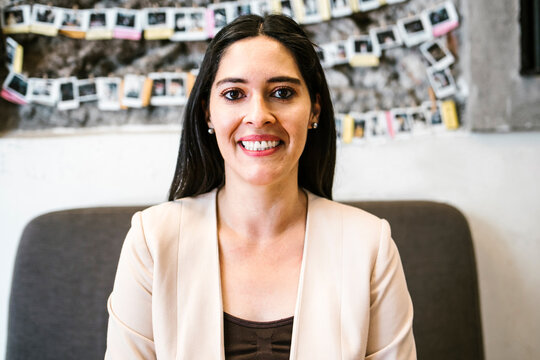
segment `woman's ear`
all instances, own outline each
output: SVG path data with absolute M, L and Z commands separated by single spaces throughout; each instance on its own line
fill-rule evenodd
M 209 128 L 213 128 L 213 126 L 211 123 L 211 121 L 209 109 L 205 100 L 203 100 L 201 105 L 205 114 L 205 118 L 208 126 Z
M 318 123 L 321 110 L 320 101 L 320 95 L 318 94 L 317 93 L 315 102 L 312 105 L 311 115 L 310 124 L 310 128 L 313 128 L 313 124 L 316 123 Z

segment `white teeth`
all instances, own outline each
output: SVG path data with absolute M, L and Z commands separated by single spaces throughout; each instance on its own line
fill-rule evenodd
M 242 144 L 244 148 L 250 151 L 261 151 L 266 150 L 277 147 L 280 143 L 280 141 L 242 141 Z

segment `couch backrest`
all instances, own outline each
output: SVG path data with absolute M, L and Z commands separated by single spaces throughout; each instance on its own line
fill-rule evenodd
M 7 360 L 30 359 L 102 359 L 105 350 L 107 321 L 106 300 L 112 288 L 121 246 L 130 224 L 131 215 L 143 207 L 111 207 L 69 210 L 45 214 L 31 221 L 22 235 L 15 264 L 9 310 Z M 401 202 L 359 202 L 350 204 L 364 209 L 388 220 L 401 256 L 415 310 L 414 329 L 419 359 L 453 360 L 458 359 L 483 360 L 482 335 L 475 261 L 470 232 L 467 222 L 461 213 L 451 206 L 430 202 L 405 201 Z

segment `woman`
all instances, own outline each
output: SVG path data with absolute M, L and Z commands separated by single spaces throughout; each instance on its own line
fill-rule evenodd
M 115 285 L 109 301 L 108 359 L 416 359 L 412 327 L 412 307 L 399 258 L 387 222 L 360 210 L 332 202 L 331 195 L 335 158 L 335 133 L 333 111 L 325 78 L 312 44 L 298 25 L 285 16 L 272 15 L 264 18 L 253 16 L 240 17 L 217 34 L 209 46 L 187 105 L 176 172 L 170 191 L 170 202 L 153 207 L 135 215 L 121 254 Z

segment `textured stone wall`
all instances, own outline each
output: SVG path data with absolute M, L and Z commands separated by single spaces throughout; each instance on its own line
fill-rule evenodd
M 119 76 L 131 73 L 145 74 L 156 71 L 190 70 L 197 67 L 201 60 L 208 41 L 191 42 L 111 40 L 98 40 L 94 41 L 71 39 L 63 36 L 53 37 L 31 34 L 12 35 L 25 49 L 23 71 L 30 77 L 41 77 L 46 75 L 51 78 L 75 76 L 81 79 L 91 76 L 97 77 L 112 74 Z M 429 100 L 425 61 L 418 48 L 400 47 L 384 51 L 379 66 L 371 68 L 354 68 L 348 65 L 339 65 L 327 70 L 327 75 L 337 112 L 362 111 L 413 106 Z M 133 124 L 176 124 L 180 122 L 183 108 L 179 107 L 149 107 L 141 109 L 130 109 L 112 112 L 99 110 L 95 103 L 83 103 L 79 109 L 65 110 L 34 104 L 19 106 L 0 100 L 0 130 L 19 129 L 39 129 L 61 127 L 75 128 Z M 355 14 L 342 18 L 335 18 L 326 22 L 303 26 L 317 44 L 344 39 L 354 34 L 367 34 L 370 28 L 393 24 L 399 19 L 419 12 L 429 7 L 444 2 L 441 0 L 410 0 L 403 3 L 384 6 L 369 12 Z M 92 8 L 96 6 L 141 8 L 152 6 L 148 1 L 135 0 L 119 1 L 100 1 L 85 0 L 77 2 L 81 8 Z M 452 67 L 452 72 L 458 84 L 463 84 L 459 54 L 455 54 L 458 60 Z M 462 25 L 449 37 L 453 45 L 459 44 L 462 40 Z M 465 93 L 458 92 L 456 98 L 460 111 L 466 103 Z M 57 0 L 51 4 L 60 7 L 71 7 L 73 2 Z M 160 6 L 176 6 L 178 1 L 161 0 L 156 3 Z M 460 14 L 461 0 L 453 0 Z M 0 75 L 3 80 L 8 72 L 2 68 Z M 199 6 L 206 6 L 205 2 L 199 2 Z

